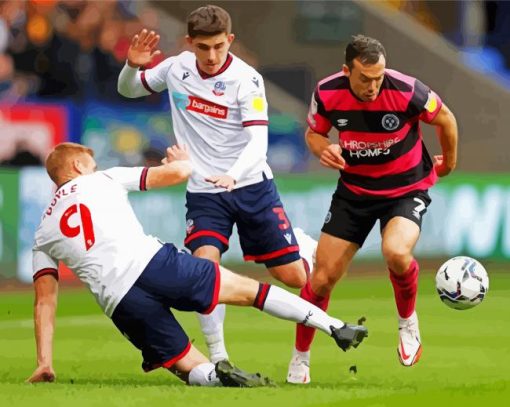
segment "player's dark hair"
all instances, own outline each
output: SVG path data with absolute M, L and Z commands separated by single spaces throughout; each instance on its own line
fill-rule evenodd
M 199 36 L 212 36 L 223 33 L 230 34 L 232 25 L 230 16 L 228 12 L 222 8 L 214 5 L 208 5 L 199 8 L 190 13 L 187 19 L 188 35 L 192 38 Z
M 352 40 L 347 45 L 345 52 L 345 64 L 352 70 L 354 58 L 358 58 L 362 64 L 374 64 L 378 62 L 381 55 L 383 55 L 386 59 L 386 51 L 382 44 L 378 40 L 360 34 L 352 36 Z

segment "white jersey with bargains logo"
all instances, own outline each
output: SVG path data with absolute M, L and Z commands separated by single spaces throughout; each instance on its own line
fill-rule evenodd
M 144 190 L 148 168 L 117 168 L 78 177 L 61 186 L 56 192 L 45 212 L 35 235 L 35 241 L 33 249 L 33 264 L 34 280 L 45 274 L 56 274 L 60 260 L 68 267 L 88 286 L 106 315 L 111 316 L 115 308 L 135 282 L 152 258 L 163 245 L 155 238 L 145 234 L 128 200 L 128 191 L 137 190 Z
M 230 53 L 221 69 L 214 75 L 208 75 L 198 68 L 196 58 L 193 53 L 186 51 L 176 56 L 168 58 L 154 68 L 141 72 L 141 82 L 149 92 L 159 92 L 168 89 L 170 99 L 174 132 L 178 143 L 187 145 L 190 151 L 190 156 L 194 171 L 188 182 L 188 191 L 214 193 L 223 191 L 203 179 L 208 176 L 224 174 L 231 168 L 249 141 L 249 136 L 243 131 L 244 127 L 256 125 L 268 126 L 267 104 L 262 76 L 253 68 L 237 57 Z M 273 177 L 271 170 L 266 161 L 264 157 L 243 179 L 237 180 L 236 188 L 263 181 L 263 173 L 268 179 Z

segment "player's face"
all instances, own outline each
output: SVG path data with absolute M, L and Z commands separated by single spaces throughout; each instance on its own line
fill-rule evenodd
M 216 74 L 222 66 L 226 60 L 230 46 L 235 37 L 234 34 L 221 33 L 213 36 L 199 36 L 192 38 L 187 36 L 187 40 L 195 55 L 200 69 L 210 75 Z
M 354 59 L 352 69 L 349 69 L 345 64 L 343 67 L 343 71 L 349 79 L 351 90 L 360 100 L 367 102 L 374 101 L 378 95 L 384 78 L 385 62 L 385 58 L 381 54 L 379 61 L 374 64 L 362 64 L 358 58 Z

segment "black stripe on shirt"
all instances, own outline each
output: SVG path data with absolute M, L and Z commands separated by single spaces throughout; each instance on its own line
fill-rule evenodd
M 428 87 L 420 81 L 416 79 L 413 95 L 409 103 L 408 107 L 405 114 L 409 117 L 413 117 L 419 115 L 425 109 L 425 105 L 428 99 L 429 91 L 430 93 L 430 88 Z

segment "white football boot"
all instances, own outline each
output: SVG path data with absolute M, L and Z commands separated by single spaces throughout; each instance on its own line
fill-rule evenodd
M 310 236 L 304 232 L 304 230 L 300 228 L 294 228 L 293 230 L 298 244 L 300 248 L 300 256 L 306 260 L 310 268 L 310 275 L 312 272 L 315 264 L 316 252 L 318 242 Z
M 398 356 L 401 364 L 405 366 L 412 366 L 418 362 L 422 353 L 422 348 L 417 315 L 415 311 L 408 319 L 399 318 L 399 344 L 397 350 Z
M 310 373 L 310 365 L 309 352 L 308 352 L 308 357 L 304 357 L 302 352 L 298 353 L 294 349 L 294 354 L 290 362 L 286 382 L 294 384 L 307 384 L 311 382 Z

